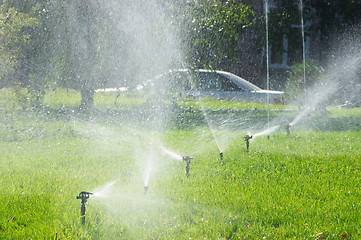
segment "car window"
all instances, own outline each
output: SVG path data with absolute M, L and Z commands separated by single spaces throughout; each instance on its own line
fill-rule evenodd
M 197 80 L 198 80 L 197 84 L 197 88 L 200 90 L 208 90 L 227 91 L 242 91 L 242 89 L 229 79 L 224 76 L 218 74 L 214 72 L 199 72 L 197 75 Z
M 222 91 L 242 91 L 244 90 L 239 87 L 233 82 L 229 79 L 223 76 L 219 76 L 219 77 L 221 80 L 222 87 L 221 88 Z
M 220 76 L 215 73 L 211 72 L 199 72 L 199 89 L 202 90 L 221 90 L 222 86 L 222 82 L 220 78 Z
M 189 73 L 190 72 L 182 71 L 175 71 L 168 74 L 169 81 L 171 85 L 171 89 L 178 91 L 189 90 L 191 87 L 191 77 Z

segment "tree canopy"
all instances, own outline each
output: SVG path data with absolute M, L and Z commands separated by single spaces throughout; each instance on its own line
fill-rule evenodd
M 226 66 L 235 62 L 238 57 L 242 54 L 239 44 L 240 40 L 240 36 L 244 31 L 244 29 L 252 25 L 252 21 L 254 13 L 250 6 L 241 3 L 241 1 L 233 0 L 226 1 L 208 0 L 201 0 L 197 1 L 191 1 L 187 4 L 182 16 L 181 29 L 183 29 L 185 38 L 183 42 L 188 46 L 184 48 L 188 49 L 187 54 L 188 60 L 194 67 L 205 68 L 221 68 Z
M 24 54 L 22 50 L 24 46 L 28 45 L 31 36 L 27 29 L 38 26 L 40 21 L 34 16 L 37 9 L 37 5 L 33 8 L 27 13 L 19 12 L 13 7 L 9 5 L 7 1 L 4 1 L 0 6 L 0 79 L 8 74 L 13 72 L 16 67 L 18 66 L 20 59 L 24 57 Z
M 46 87 L 57 85 L 78 90 L 82 92 L 82 106 L 87 107 L 92 105 L 94 90 L 98 88 L 116 84 L 114 80 L 123 75 L 122 81 L 127 85 L 134 86 L 139 80 L 137 74 L 146 75 L 154 74 L 156 69 L 163 68 L 156 63 L 163 62 L 170 68 L 169 62 L 173 62 L 174 67 L 183 65 L 209 68 L 232 63 L 240 55 L 239 42 L 239 36 L 244 28 L 250 24 L 253 12 L 249 7 L 235 0 L 225 2 L 216 0 L 208 1 L 204 0 L 187 2 L 170 1 L 157 5 L 154 9 L 161 7 L 172 14 L 164 14 L 159 11 L 155 13 L 155 17 L 146 16 L 146 9 L 140 9 L 144 6 L 134 4 L 138 9 L 131 8 L 132 3 L 123 1 L 119 4 L 96 0 L 87 1 L 86 5 L 80 0 L 64 1 L 48 0 L 23 2 L 16 0 L 11 1 L 12 8 L 6 8 L 9 12 L 18 10 L 24 12 L 37 7 L 36 18 L 30 18 L 28 14 L 13 15 L 15 28 L 9 34 L 14 38 L 9 42 L 14 45 L 19 45 L 20 41 L 19 34 L 23 34 L 22 42 L 32 40 L 27 47 L 14 48 L 10 51 L 6 51 L 8 62 L 7 68 L 15 68 L 14 56 L 25 56 L 18 66 L 19 73 L 16 77 L 29 86 L 29 90 L 36 102 L 40 101 Z M 126 12 L 127 7 L 144 15 L 138 18 L 132 13 Z M 34 27 L 27 35 L 24 29 L 27 25 Z M 177 29 L 172 32 L 168 32 L 162 28 Z M 137 27 L 132 26 L 131 17 Z M 35 23 L 41 23 L 36 29 Z M 5 52 L 1 58 L 6 59 Z M 179 55 L 184 57 L 181 62 Z M 175 44 L 169 42 L 181 41 Z M 173 34 L 181 37 L 169 36 Z
M 82 107 L 92 106 L 94 90 L 98 88 L 123 86 L 131 87 L 167 69 L 180 67 L 230 69 L 242 54 L 243 49 L 240 45 L 240 39 L 247 29 L 254 26 L 255 12 L 245 0 L 205 0 L 183 1 L 170 0 L 164 1 L 149 0 L 145 2 L 122 0 L 117 1 L 95 0 L 84 1 L 80 0 L 27 0 L 7 0 L 0 3 L 0 77 L 8 81 L 19 81 L 26 85 L 35 103 L 39 103 L 47 87 L 60 86 L 80 90 L 82 97 Z M 318 30 L 323 32 L 335 29 L 340 30 L 345 23 L 356 24 L 360 14 L 361 1 L 349 0 L 345 1 L 323 0 L 314 1 L 304 0 L 305 12 L 312 7 L 319 18 Z M 273 13 L 270 26 L 270 43 L 282 31 L 292 37 L 292 33 L 284 30 L 300 19 L 297 1 L 275 0 L 279 7 Z M 274 48 L 278 41 L 273 41 Z M 306 12 L 304 18 L 310 17 Z

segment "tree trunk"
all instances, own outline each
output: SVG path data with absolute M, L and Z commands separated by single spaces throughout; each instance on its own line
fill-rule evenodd
M 94 91 L 89 89 L 82 89 L 81 92 L 81 103 L 80 108 L 85 110 L 91 108 L 93 106 L 94 98 Z

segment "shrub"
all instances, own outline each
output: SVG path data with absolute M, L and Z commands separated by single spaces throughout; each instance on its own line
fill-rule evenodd
M 286 83 L 284 100 L 288 103 L 297 101 L 301 104 L 304 103 L 303 100 L 298 99 L 304 95 L 307 89 L 313 89 L 321 87 L 326 85 L 326 79 L 323 67 L 319 67 L 311 60 L 305 61 L 305 75 L 304 72 L 304 67 L 303 63 L 296 64 L 292 69 L 289 76 L 288 82 Z

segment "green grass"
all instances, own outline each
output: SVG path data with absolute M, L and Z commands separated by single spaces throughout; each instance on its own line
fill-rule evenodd
M 260 136 L 251 141 L 248 152 L 243 137 L 249 130 L 251 123 L 261 121 L 251 112 L 241 112 L 238 116 L 252 119 L 239 127 L 223 128 L 216 124 L 215 134 L 224 152 L 224 160 L 220 161 L 218 149 L 212 134 L 201 115 L 194 114 L 182 121 L 182 111 L 171 128 L 156 131 L 148 128 L 148 124 L 132 118 L 139 116 L 128 111 L 144 110 L 144 101 L 124 95 L 119 97 L 117 106 L 112 95 L 96 95 L 95 102 L 96 109 L 88 113 L 81 112 L 77 107 L 79 103 L 78 93 L 54 92 L 46 96 L 44 111 L 22 111 L 9 100 L 6 91 L 2 90 L 0 116 L 0 239 L 341 239 L 359 239 L 361 235 L 360 225 L 361 165 L 360 161 L 361 145 L 360 108 L 346 109 L 328 108 L 331 112 L 328 117 L 315 115 L 307 119 L 313 123 L 292 129 L 290 136 L 282 129 L 268 136 Z M 82 226 L 80 216 L 80 200 L 75 199 L 80 191 L 93 191 L 113 181 L 116 181 L 109 196 L 104 198 L 90 197 L 86 209 L 86 224 Z M 207 111 L 215 111 L 209 118 L 219 117 L 215 110 L 233 109 L 240 110 L 265 109 L 265 106 L 243 103 L 213 101 L 207 100 L 204 105 Z M 180 154 L 192 156 L 189 179 L 185 174 L 185 162 L 172 159 L 169 155 L 162 153 L 161 146 Z M 144 178 L 150 159 L 152 167 L 148 193 L 144 195 Z M 195 100 L 187 100 L 178 104 L 183 107 L 200 109 Z M 223 113 L 223 119 L 237 116 Z M 283 109 L 278 106 L 271 106 L 275 109 Z
M 73 108 L 80 105 L 81 99 L 80 93 L 76 91 L 71 89 L 57 88 L 56 90 L 50 91 L 47 92 L 44 98 L 44 104 L 45 106 L 53 108 L 58 109 L 65 107 L 73 107 Z
M 188 99 L 184 99 L 179 102 L 181 106 L 199 110 L 203 109 L 202 108 L 202 104 L 206 109 L 211 110 L 221 110 L 225 109 L 230 110 L 238 110 L 242 109 L 247 110 L 252 110 L 256 109 L 261 110 L 267 110 L 268 106 L 263 104 L 252 102 L 240 102 L 234 101 L 218 100 L 216 101 L 209 98 L 204 98 L 201 102 L 192 100 L 194 99 L 189 98 Z M 295 109 L 295 107 L 293 106 L 281 105 L 270 105 L 270 109 L 273 110 L 291 109 Z

